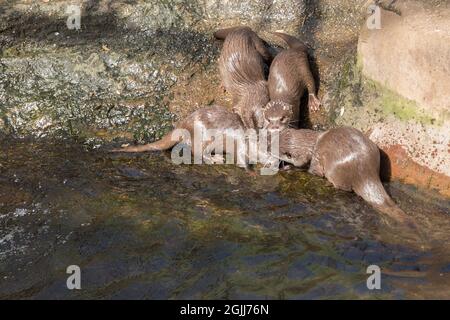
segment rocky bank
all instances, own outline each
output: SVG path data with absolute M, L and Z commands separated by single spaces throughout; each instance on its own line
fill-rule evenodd
M 392 176 L 408 182 L 439 190 L 443 194 L 450 195 L 449 134 L 449 40 L 449 2 L 440 0 L 424 1 L 378 1 L 381 18 L 381 29 L 369 30 L 365 21 L 374 14 L 369 10 L 370 0 L 268 0 L 248 1 L 182 0 L 148 1 L 138 0 L 92 1 L 43 0 L 39 1 L 2 1 L 0 8 L 0 132 L 20 137 L 29 136 L 75 137 L 83 141 L 97 144 L 115 140 L 151 141 L 158 138 L 169 129 L 174 121 L 201 106 L 215 103 L 230 106 L 229 97 L 221 91 L 216 62 L 221 44 L 211 37 L 215 28 L 241 24 L 251 25 L 276 51 L 278 43 L 267 32 L 281 30 L 301 37 L 311 48 L 311 62 L 320 85 L 319 91 L 324 107 L 320 114 L 309 117 L 309 125 L 319 128 L 341 125 L 353 125 L 369 134 L 389 156 Z M 68 29 L 69 5 L 78 5 L 81 12 L 80 29 Z

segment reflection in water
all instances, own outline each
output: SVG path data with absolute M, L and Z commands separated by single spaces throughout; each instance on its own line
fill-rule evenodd
M 393 182 L 386 187 L 396 202 L 417 221 L 424 236 L 412 235 L 408 230 L 385 224 L 377 213 L 354 194 L 335 190 L 323 180 L 298 170 L 280 173 L 275 176 L 251 176 L 243 170 L 232 166 L 174 166 L 166 154 L 158 153 L 142 155 L 112 155 L 93 150 L 89 151 L 74 143 L 21 141 L 3 139 L 0 143 L 0 298 L 148 298 L 153 299 L 182 298 L 271 298 L 290 299 L 313 298 L 450 298 L 450 200 Z M 373 263 L 382 268 L 382 290 L 374 292 L 366 288 L 366 268 Z M 66 287 L 66 266 L 80 265 L 82 272 L 82 291 L 69 291 Z

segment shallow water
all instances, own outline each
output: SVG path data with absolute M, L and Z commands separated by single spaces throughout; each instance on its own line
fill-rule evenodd
M 70 142 L 15 140 L 2 139 L 0 145 L 0 298 L 85 298 L 210 299 L 273 298 L 277 299 L 368 298 L 450 298 L 450 200 L 394 182 L 385 186 L 396 202 L 417 221 L 423 237 L 381 220 L 380 215 L 354 194 L 335 190 L 323 180 L 298 170 L 282 172 L 275 176 L 253 176 L 234 166 L 177 166 L 170 163 L 167 154 L 159 153 L 140 155 L 110 155 Z M 366 268 L 374 263 L 382 269 L 381 290 L 369 291 L 366 286 Z M 69 291 L 66 286 L 66 268 L 70 265 L 80 265 L 82 290 Z

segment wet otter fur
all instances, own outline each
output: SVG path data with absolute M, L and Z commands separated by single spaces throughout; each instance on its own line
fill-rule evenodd
M 195 111 L 187 117 L 176 124 L 174 129 L 159 140 L 153 143 L 110 150 L 113 152 L 138 153 L 152 151 L 161 151 L 170 149 L 177 144 L 182 142 L 191 147 L 192 155 L 195 155 L 195 144 L 189 139 L 174 135 L 175 129 L 183 129 L 188 131 L 190 137 L 194 137 L 195 127 L 207 130 L 215 130 L 215 134 L 224 136 L 223 149 L 225 153 L 231 153 L 229 148 L 226 144 L 227 138 L 234 139 L 231 141 L 244 141 L 238 139 L 247 139 L 245 128 L 242 121 L 238 115 L 221 106 L 212 106 L 210 107 L 203 107 Z M 261 111 L 258 118 L 265 119 L 269 119 L 270 121 L 261 120 L 261 127 L 271 132 L 278 131 L 278 132 L 287 127 L 287 122 L 280 122 L 284 119 L 289 119 L 292 114 L 292 110 L 290 106 L 286 105 L 266 105 Z M 244 145 L 238 144 L 233 144 L 235 157 L 235 163 L 242 167 L 248 167 L 248 151 L 246 142 Z M 213 141 L 208 140 L 202 142 L 202 152 L 204 159 L 207 163 L 213 163 L 215 160 L 208 158 L 209 152 L 214 146 Z M 267 159 L 269 157 L 261 151 L 259 155 Z
M 195 125 L 198 128 L 208 130 L 215 130 L 215 134 L 221 134 L 224 138 L 223 147 L 224 153 L 228 152 L 226 142 L 228 137 L 234 139 L 243 138 L 237 135 L 244 132 L 244 126 L 239 116 L 225 108 L 220 106 L 211 106 L 209 107 L 203 107 L 195 111 L 187 117 L 179 121 L 175 126 L 175 128 L 164 136 L 158 141 L 148 144 L 136 146 L 129 146 L 124 148 L 114 149 L 110 151 L 113 152 L 138 153 L 152 151 L 161 151 L 170 149 L 180 142 L 182 142 L 191 147 L 192 155 L 199 151 L 204 156 L 204 160 L 208 163 L 214 163 L 213 158 L 205 158 L 205 152 L 212 146 L 212 141 L 202 141 L 202 150 L 195 150 L 195 145 L 191 139 L 194 139 Z M 241 146 L 241 149 L 235 150 L 236 164 L 246 164 L 245 158 L 246 154 L 245 146 Z M 178 129 L 188 130 L 190 138 L 185 138 L 173 134 Z M 233 148 L 236 146 L 233 143 Z
M 294 111 L 293 120 L 293 127 L 298 127 L 301 99 L 306 89 L 309 94 L 308 106 L 310 111 L 318 111 L 321 103 L 316 94 L 316 89 L 315 80 L 312 74 L 308 58 L 307 48 L 305 44 L 296 38 L 283 33 L 275 32 L 273 34 L 279 37 L 288 45 L 288 49 L 281 51 L 274 59 L 270 68 L 268 82 L 269 94 L 271 101 L 282 101 L 288 104 L 292 105 Z
M 280 159 L 299 167 L 306 167 L 309 163 L 309 172 L 320 177 L 324 177 L 333 184 L 335 188 L 347 191 L 353 191 L 376 209 L 397 221 L 415 228 L 415 224 L 411 218 L 397 206 L 384 189 L 380 179 L 380 150 L 374 143 L 358 130 L 348 127 L 342 127 L 322 132 L 303 129 L 298 130 L 292 129 L 287 129 L 280 133 Z
M 268 104 L 259 110 L 255 114 L 255 120 L 258 125 L 258 128 L 262 128 L 271 131 L 281 131 L 289 127 L 291 123 L 293 115 L 293 110 L 292 106 L 281 101 L 275 101 Z
M 269 102 L 269 95 L 265 73 L 265 62 L 271 63 L 272 56 L 264 43 L 251 28 L 242 26 L 219 30 L 214 33 L 216 39 L 224 40 L 223 46 L 219 60 L 219 69 L 224 89 L 232 95 L 233 109 L 241 118 L 246 128 L 258 128 L 258 124 L 255 118 L 254 114 L 259 111 Z

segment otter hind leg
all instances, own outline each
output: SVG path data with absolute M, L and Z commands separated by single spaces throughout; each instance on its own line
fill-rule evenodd
M 338 189 L 350 192 L 353 190 L 352 185 L 352 183 L 353 177 L 349 176 L 347 171 L 342 169 L 338 170 L 328 170 L 328 171 L 324 173 L 325 178 L 337 189 Z
M 313 156 L 311 160 L 310 166 L 308 172 L 311 174 L 316 175 L 320 177 L 324 177 L 324 169 L 319 160 L 317 157 Z
M 351 182 L 350 182 L 344 177 L 337 176 L 333 176 L 331 177 L 326 177 L 329 182 L 331 182 L 336 189 L 344 190 L 345 191 L 350 192 L 353 190 Z

